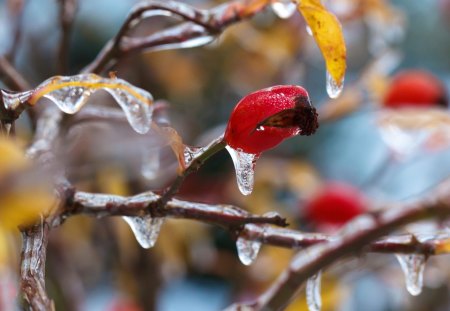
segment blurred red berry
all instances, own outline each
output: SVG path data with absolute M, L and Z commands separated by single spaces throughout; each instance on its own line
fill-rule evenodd
M 315 109 L 311 104 L 307 91 L 303 88 L 299 86 L 290 85 L 276 86 L 260 90 L 245 96 L 235 107 L 231 114 L 225 133 L 225 140 L 230 147 L 252 154 L 258 154 L 279 144 L 285 139 L 293 136 L 297 134 L 306 135 L 310 135 L 314 133 L 318 127 L 317 114 Z
M 448 102 L 445 87 L 439 79 L 431 73 L 423 70 L 406 70 L 395 75 L 387 92 L 384 99 L 384 105 L 391 108 L 408 107 L 421 107 L 442 106 L 447 107 Z
M 323 226 L 326 227 L 338 227 L 344 224 L 353 218 L 365 212 L 366 210 L 366 205 L 365 200 L 359 190 L 347 184 L 341 183 L 329 183 L 303 206 L 306 219 L 310 222 L 319 227 Z

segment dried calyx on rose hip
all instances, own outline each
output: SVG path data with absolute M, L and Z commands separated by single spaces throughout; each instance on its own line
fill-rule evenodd
M 225 133 L 225 141 L 232 148 L 252 154 L 258 154 L 279 144 L 285 139 L 298 134 L 303 135 L 310 135 L 314 133 L 318 127 L 318 116 L 315 109 L 311 104 L 307 91 L 303 87 L 292 85 L 281 85 L 268 88 L 257 91 L 246 96 L 237 104 L 231 114 Z
M 257 159 L 262 152 L 276 146 L 285 139 L 298 134 L 303 135 L 312 135 L 318 127 L 318 116 L 316 110 L 311 104 L 308 94 L 303 87 L 291 85 L 275 86 L 257 91 L 246 96 L 237 104 L 232 112 L 225 132 L 224 139 L 227 144 L 227 149 L 232 157 L 235 168 L 238 185 L 242 194 L 247 195 L 251 193 L 253 188 L 254 167 Z
M 340 227 L 353 218 L 363 213 L 367 210 L 367 204 L 365 198 L 359 190 L 348 184 L 340 182 L 329 182 L 321 190 L 308 200 L 305 204 L 301 206 L 303 214 L 308 222 L 312 224 L 321 231 L 329 231 L 329 229 L 335 229 Z
M 433 74 L 424 70 L 404 70 L 395 75 L 384 97 L 383 105 L 390 108 L 413 107 L 422 108 L 431 107 L 448 107 L 448 98 L 444 84 Z

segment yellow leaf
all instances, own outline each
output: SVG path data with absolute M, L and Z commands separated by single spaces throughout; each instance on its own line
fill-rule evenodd
M 4 138 L 0 138 L 0 182 L 2 177 L 12 172 L 17 170 L 22 169 L 28 165 L 27 160 L 24 153 L 20 147 L 15 143 L 11 140 Z
M 42 212 L 47 210 L 55 204 L 55 199 L 50 189 L 44 182 L 37 185 L 27 180 L 22 174 L 26 174 L 25 170 L 29 164 L 22 149 L 13 141 L 1 138 L 0 143 L 0 229 L 12 230 L 18 227 L 16 226 L 30 224 L 37 219 Z M 18 177 L 11 180 L 14 182 L 9 182 L 10 176 Z
M 30 225 L 38 219 L 40 214 L 50 209 L 56 202 L 56 198 L 52 196 L 50 191 L 44 187 L 31 189 L 27 188 L 21 189 L 17 189 L 11 192 L 2 193 L 0 200 L 0 227 L 9 230 L 14 230 L 20 225 Z
M 325 60 L 327 71 L 339 88 L 342 84 L 344 79 L 346 67 L 346 48 L 341 25 L 336 16 L 331 13 L 321 4 L 320 0 L 302 0 L 298 2 L 298 9 L 305 19 L 312 32 Z

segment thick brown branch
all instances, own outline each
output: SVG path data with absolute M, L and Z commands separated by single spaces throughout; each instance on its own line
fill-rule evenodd
M 32 228 L 22 232 L 23 241 L 21 257 L 21 287 L 26 299 L 32 310 L 44 311 L 45 310 L 54 310 L 54 304 L 48 296 L 45 290 L 45 272 L 46 252 L 48 241 L 49 227 L 44 221 L 40 224 L 38 224 Z
M 306 251 L 299 252 L 290 265 L 280 276 L 276 281 L 250 308 L 256 310 L 281 310 L 286 307 L 298 292 L 299 288 L 312 276 L 344 257 L 355 255 L 365 251 L 369 245 L 381 237 L 411 222 L 434 217 L 444 218 L 450 216 L 450 198 L 446 192 L 436 191 L 429 199 L 412 204 L 407 204 L 403 206 L 393 207 L 378 215 L 366 215 L 353 221 L 341 235 L 327 243 L 320 243 L 311 247 Z
M 103 194 L 97 194 L 82 192 L 76 192 L 73 198 L 69 198 L 71 206 L 66 212 L 61 215 L 63 219 L 75 214 L 83 214 L 94 215 L 98 217 L 105 216 L 137 216 L 150 215 L 153 217 L 163 217 L 189 219 L 212 223 L 228 228 L 236 229 L 248 223 L 265 224 L 271 224 L 279 226 L 286 226 L 287 224 L 285 219 L 278 215 L 274 215 L 260 216 L 251 214 L 235 206 L 229 205 L 214 205 L 190 202 L 173 199 L 167 203 L 166 207 L 162 209 L 158 207 L 159 196 L 151 192 L 142 193 L 131 197 L 125 197 Z

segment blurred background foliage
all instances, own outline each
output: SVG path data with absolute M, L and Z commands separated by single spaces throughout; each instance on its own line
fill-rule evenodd
M 386 144 L 377 125 L 377 118 L 384 92 L 389 85 L 391 76 L 402 69 L 417 68 L 430 70 L 450 88 L 450 0 L 401 1 L 375 0 L 329 0 L 324 2 L 338 17 L 343 25 L 348 54 L 348 66 L 343 97 L 354 104 L 355 111 L 331 121 L 323 122 L 317 134 L 311 137 L 296 137 L 267 153 L 257 163 L 255 191 L 246 198 L 238 192 L 231 160 L 225 152 L 218 154 L 185 182 L 178 197 L 188 200 L 213 203 L 232 203 L 259 214 L 275 210 L 288 218 L 292 228 L 317 231 L 304 217 L 303 205 L 329 181 L 337 181 L 351 185 L 364 193 L 369 210 L 383 203 L 414 199 L 424 195 L 428 189 L 450 174 L 449 151 L 445 146 L 436 151 L 421 148 L 412 154 L 397 156 Z M 164 225 L 155 248 L 148 251 L 140 248 L 125 223 L 119 218 L 99 219 L 78 216 L 70 219 L 51 234 L 47 264 L 48 286 L 58 310 L 198 310 L 219 310 L 232 302 L 252 299 L 262 292 L 288 264 L 294 251 L 265 246 L 253 266 L 243 266 L 236 255 L 235 244 L 228 233 L 218 228 L 190 221 L 170 220 Z M 228 29 L 210 45 L 198 48 L 143 53 L 123 59 L 115 69 L 117 76 L 151 92 L 155 98 L 167 100 L 169 116 L 165 116 L 189 145 L 204 145 L 223 131 L 232 108 L 245 95 L 258 89 L 279 84 L 297 84 L 306 87 L 314 104 L 319 107 L 332 104 L 326 95 L 324 62 L 300 15 L 295 13 L 290 19 L 280 19 L 269 9 L 247 22 L 242 22 Z M 151 189 L 160 189 L 175 176 L 177 163 L 167 148 L 163 148 L 148 135 L 140 136 L 124 125 L 99 123 L 73 126 L 57 161 L 67 166 L 70 178 L 80 190 L 128 195 Z M 393 256 L 370 254 L 356 260 L 343 261 L 325 273 L 322 291 L 325 310 L 448 310 L 450 306 L 449 287 L 449 269 L 445 265 L 446 258 L 433 258 L 426 268 L 424 293 L 417 297 L 410 297 L 404 288 L 402 273 Z M 14 56 L 18 69 L 35 85 L 56 74 L 56 49 L 59 36 L 57 2 L 50 0 L 24 1 L 23 32 L 19 48 Z M 135 0 L 80 0 L 70 48 L 70 73 L 75 74 L 90 62 L 119 28 Z M 14 273 L 17 269 L 18 239 L 9 230 L 0 237 L 0 256 L 11 263 L 3 265 L 2 291 L 14 296 Z M 13 40 L 12 31 L 17 1 L 0 0 L 0 54 L 7 53 Z M 138 34 L 148 34 L 173 24 L 170 18 L 154 17 L 148 19 L 134 31 Z M 386 56 L 389 61 L 380 72 L 361 82 L 368 65 Z M 18 138 L 25 143 L 31 136 L 30 127 L 25 116 L 17 124 Z M 184 1 L 197 7 L 210 8 L 225 1 Z M 306 310 L 305 296 L 301 295 L 287 310 Z M 97 93 L 92 101 L 98 104 L 109 104 L 111 98 Z M 159 164 L 146 175 L 142 170 L 155 161 Z M 1 202 L 2 215 L 8 211 Z

